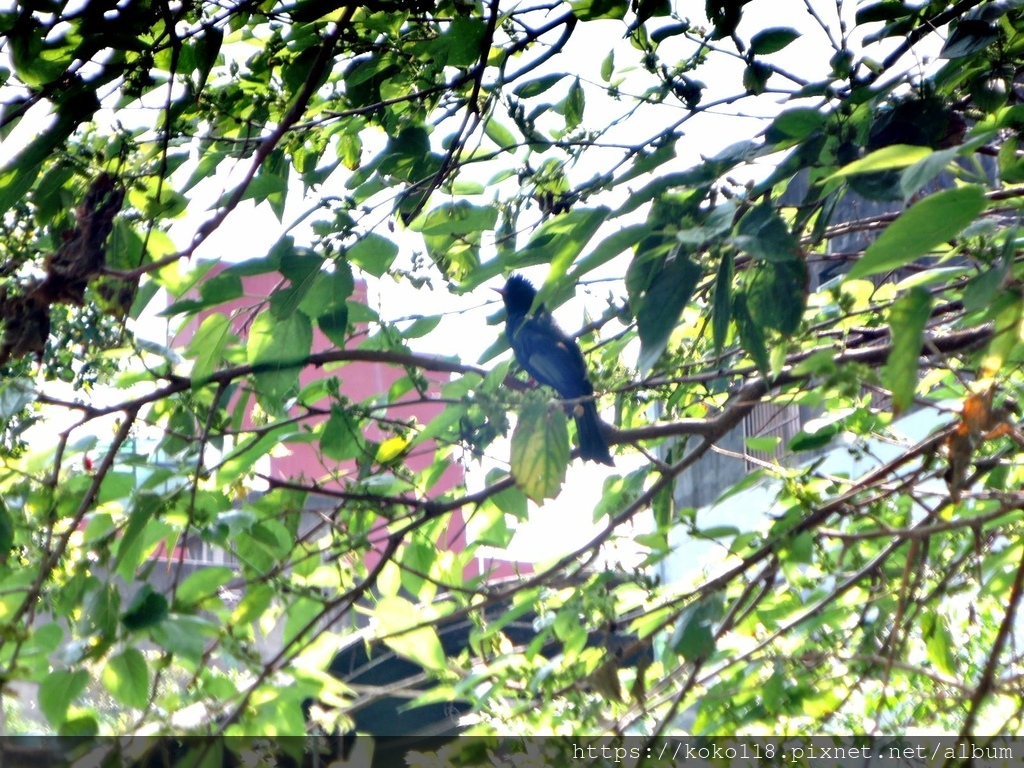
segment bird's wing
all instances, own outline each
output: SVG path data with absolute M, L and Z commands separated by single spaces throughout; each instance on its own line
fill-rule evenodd
M 511 335 L 510 342 L 521 365 L 539 382 L 555 389 L 563 398 L 573 398 L 590 394 L 593 390 L 588 383 L 584 359 L 575 341 L 569 337 L 547 316 L 526 319 L 516 327 Z

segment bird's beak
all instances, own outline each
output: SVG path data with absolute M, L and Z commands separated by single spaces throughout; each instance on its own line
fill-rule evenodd
M 503 297 L 504 297 L 506 292 L 505 292 L 504 288 L 492 288 L 491 290 L 495 291 L 497 293 Z

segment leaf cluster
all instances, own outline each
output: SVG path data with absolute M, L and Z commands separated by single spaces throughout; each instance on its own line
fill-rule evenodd
M 0 170 L 3 350 L 0 354 L 0 687 L 34 685 L 44 720 L 30 727 L 73 735 L 185 728 L 173 713 L 202 710 L 204 730 L 228 734 L 303 734 L 310 700 L 330 726 L 373 730 L 361 714 L 384 694 L 471 707 L 486 732 L 786 733 L 1019 730 L 1021 663 L 1015 631 L 1024 585 L 1020 424 L 1024 260 L 1019 246 L 1024 12 L 1019 2 L 881 2 L 831 8 L 788 0 L 770 13 L 807 22 L 777 27 L 754 1 L 712 0 L 700 6 L 628 1 L 175 4 L 20 4 L 0 14 L 1 134 L 12 149 Z M 602 477 L 592 537 L 503 581 L 480 567 L 516 543 L 531 500 L 557 498 L 573 462 L 570 408 L 516 377 L 496 315 L 480 309 L 482 289 L 517 269 L 537 272 L 547 309 L 571 318 L 580 286 L 590 313 L 576 324 L 620 467 Z M 327 671 L 356 631 L 359 643 L 408 662 L 417 672 L 386 688 Z M 481 326 L 498 341 L 476 358 L 469 330 Z M 169 344 L 145 342 L 155 318 L 174 327 Z M 409 305 L 372 297 L 400 289 Z

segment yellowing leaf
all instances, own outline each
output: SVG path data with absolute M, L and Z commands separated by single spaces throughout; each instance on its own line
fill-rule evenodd
M 911 145 L 890 145 L 870 153 L 864 157 L 850 163 L 833 174 L 828 180 L 847 177 L 854 175 L 908 167 L 918 162 L 932 153 L 931 149 L 927 147 Z
M 434 626 L 424 626 L 405 632 L 406 628 L 429 620 L 434 617 L 428 616 L 409 601 L 397 596 L 383 598 L 378 602 L 374 613 L 380 634 L 384 635 L 383 642 L 398 654 L 418 664 L 426 670 L 441 671 L 446 669 L 445 653 Z M 388 637 L 393 633 L 402 633 Z
M 560 408 L 549 408 L 545 403 L 533 403 L 523 409 L 512 437 L 511 456 L 511 469 L 517 485 L 534 501 L 539 503 L 547 498 L 555 498 L 561 490 L 570 457 L 568 429 L 565 415 Z

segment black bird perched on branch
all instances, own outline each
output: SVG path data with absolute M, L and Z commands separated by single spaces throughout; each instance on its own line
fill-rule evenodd
M 531 283 L 521 275 L 513 274 L 508 279 L 503 289 L 497 289 L 502 296 L 506 310 L 506 334 L 517 361 L 537 381 L 556 390 L 563 399 L 587 398 L 592 395 L 594 390 L 588 379 L 585 361 L 577 342 L 562 330 L 542 305 L 529 314 L 537 292 Z M 614 466 L 604 435 L 594 400 L 585 399 L 573 406 L 582 459 Z

